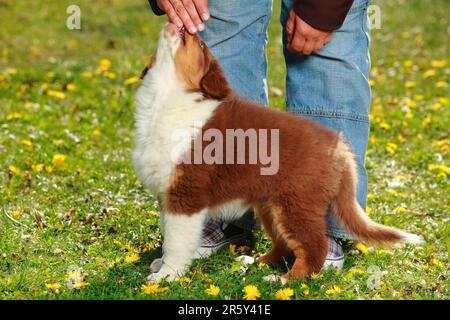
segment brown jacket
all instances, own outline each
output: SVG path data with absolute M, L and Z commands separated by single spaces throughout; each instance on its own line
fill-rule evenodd
M 354 0 L 297 0 L 294 9 L 297 15 L 310 25 L 317 29 L 332 31 L 340 28 Z M 148 0 L 151 6 L 153 11 L 156 15 L 162 15 L 165 13 L 157 5 L 155 0 Z

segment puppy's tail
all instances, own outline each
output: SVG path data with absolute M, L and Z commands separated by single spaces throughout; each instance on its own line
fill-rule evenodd
M 372 221 L 365 213 L 356 200 L 357 171 L 353 154 L 348 146 L 345 142 L 341 141 L 338 144 L 338 154 L 340 163 L 345 165 L 342 174 L 338 192 L 331 204 L 331 211 L 338 219 L 342 221 L 346 228 L 355 236 L 359 239 L 369 242 L 386 243 L 392 244 L 401 242 L 408 243 L 423 243 L 423 238 L 419 236 L 405 232 L 395 228 L 385 226 Z

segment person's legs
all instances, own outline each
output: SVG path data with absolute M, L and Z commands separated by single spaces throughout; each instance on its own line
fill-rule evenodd
M 369 0 L 355 0 L 348 14 L 342 27 L 334 32 L 332 41 L 325 45 L 319 53 L 307 56 L 289 52 L 284 45 L 284 50 L 287 68 L 286 89 L 287 93 L 286 102 L 287 111 L 310 118 L 330 128 L 343 132 L 348 142 L 353 146 L 359 167 L 359 179 L 357 195 L 359 203 L 362 208 L 366 208 L 367 188 L 367 175 L 365 167 L 365 153 L 368 141 L 369 125 L 370 89 L 368 77 L 370 67 L 369 48 L 369 34 L 367 12 Z M 332 216 L 328 215 L 328 235 L 337 238 L 351 238 L 351 236 Z M 295 0 L 282 0 L 281 22 L 284 27 Z M 284 34 L 284 42 L 286 45 L 286 34 Z
M 206 24 L 204 31 L 198 34 L 203 38 L 213 54 L 219 61 L 233 89 L 243 98 L 255 101 L 265 106 L 268 104 L 266 47 L 267 43 L 267 29 L 272 13 L 272 0 L 248 0 L 244 2 L 240 0 L 209 0 L 209 7 L 211 17 Z M 249 211 L 240 219 L 233 222 L 231 226 L 226 224 L 219 220 L 209 220 L 204 229 L 202 239 L 203 244 L 196 253 L 196 257 L 206 256 L 226 245 L 231 241 L 238 241 L 243 239 L 242 229 L 251 230 L 255 223 L 253 212 Z

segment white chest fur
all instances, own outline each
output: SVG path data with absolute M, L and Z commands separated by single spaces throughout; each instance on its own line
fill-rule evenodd
M 211 116 L 215 109 L 219 105 L 218 101 L 209 100 L 198 102 L 201 97 L 199 93 L 188 93 L 177 80 L 173 66 L 168 60 L 160 63 L 150 70 L 144 79 L 144 83 L 137 92 L 135 98 L 136 111 L 135 116 L 136 134 L 135 149 L 133 155 L 133 164 L 140 180 L 151 193 L 158 195 L 162 193 L 167 189 L 170 177 L 178 161 L 186 151 L 190 149 L 192 141 L 203 125 Z

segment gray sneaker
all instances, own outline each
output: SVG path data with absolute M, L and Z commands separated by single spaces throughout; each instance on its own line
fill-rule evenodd
M 325 270 L 329 269 L 331 265 L 332 266 L 338 270 L 342 270 L 344 265 L 344 257 L 342 245 L 340 244 L 336 238 L 330 237 L 328 235 L 328 242 L 329 248 L 327 256 L 324 265 L 322 269 Z
M 205 225 L 202 236 L 201 245 L 194 253 L 194 259 L 208 257 L 220 250 L 229 247 L 230 244 L 240 244 L 244 243 L 245 239 L 245 230 L 230 224 L 225 223 L 219 220 L 213 219 L 209 219 Z

